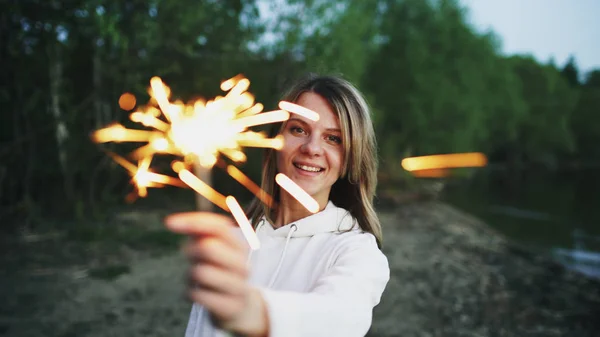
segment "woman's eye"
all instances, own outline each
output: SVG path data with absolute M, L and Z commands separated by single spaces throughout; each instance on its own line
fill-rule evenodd
M 292 133 L 298 134 L 302 134 L 305 133 L 303 129 L 300 127 L 294 126 L 289 129 L 293 132 Z
M 341 144 L 342 142 L 342 141 L 341 137 L 337 136 L 329 136 L 327 137 L 328 141 L 338 144 Z

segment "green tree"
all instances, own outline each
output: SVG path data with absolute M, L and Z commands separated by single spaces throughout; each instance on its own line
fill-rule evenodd
M 531 57 L 515 56 L 509 59 L 513 70 L 521 81 L 522 96 L 526 103 L 526 117 L 520 123 L 518 127 L 518 134 L 516 142 L 511 150 L 515 155 L 515 159 L 519 161 L 542 163 L 548 165 L 555 165 L 559 155 L 570 153 L 574 150 L 573 136 L 570 127 L 570 121 L 577 99 L 577 91 L 571 88 L 558 69 L 550 65 L 541 65 Z
M 389 170 L 396 170 L 401 156 L 472 151 L 489 151 L 492 144 L 498 144 L 514 136 L 514 126 L 522 114 L 523 107 L 517 90 L 515 77 L 507 71 L 507 66 L 497 55 L 497 40 L 492 34 L 477 35 L 465 21 L 463 8 L 455 1 L 429 2 L 405 0 L 404 1 L 386 1 L 380 36 L 381 46 L 371 61 L 364 80 L 368 89 L 372 94 L 377 111 L 377 126 L 384 160 L 390 165 Z
M 270 35 L 274 39 L 263 47 L 268 50 L 268 55 L 289 55 L 290 60 L 295 63 L 301 72 L 308 71 L 323 73 L 335 73 L 340 74 L 357 85 L 362 78 L 368 61 L 376 46 L 375 41 L 378 31 L 377 21 L 380 14 L 379 0 L 337 0 L 333 1 L 313 0 L 290 0 L 271 7 L 272 15 L 268 23 Z
M 595 88 L 600 88 L 600 69 L 596 69 L 591 71 L 586 75 L 586 78 L 583 84 L 583 86 L 590 88 L 594 87 Z
M 567 81 L 572 87 L 576 87 L 580 85 L 579 78 L 579 71 L 576 64 L 575 58 L 572 55 L 568 60 L 564 67 L 562 68 L 561 72 Z
M 179 97 L 188 99 L 195 95 L 213 96 L 218 93 L 219 82 L 240 72 L 252 54 L 247 46 L 249 42 L 258 38 L 262 27 L 256 22 L 257 12 L 255 0 L 199 1 L 129 0 L 108 3 L 95 0 L 79 0 L 66 3 L 55 1 L 2 2 L 2 34 L 10 32 L 0 48 L 4 63 L 11 64 L 10 69 L 3 70 L 3 76 L 13 82 L 3 85 L 0 95 L 6 108 L 14 112 L 1 117 L 2 137 L 5 147 L 2 156 L 8 158 L 0 168 L 0 176 L 11 176 L 13 183 L 3 183 L 0 195 L 9 200 L 8 205 L 29 205 L 13 207 L 14 214 L 35 214 L 30 208 L 39 206 L 47 210 L 82 209 L 82 202 L 102 194 L 123 197 L 123 187 L 128 179 L 123 170 L 106 165 L 106 157 L 89 139 L 90 131 L 114 121 L 127 122 L 128 113 L 118 109 L 117 100 L 124 91 L 133 91 L 142 105 L 147 99 L 146 89 L 151 76 L 161 75 Z
M 600 163 L 600 70 L 594 70 L 587 74 L 586 78 L 580 89 L 579 99 L 571 119 L 571 126 L 574 135 L 577 151 L 578 160 L 584 163 Z
M 378 31 L 377 22 L 378 12 L 377 1 L 368 0 L 348 0 L 350 1 L 339 2 L 330 8 L 330 14 L 325 15 L 329 20 L 323 19 L 319 22 L 326 22 L 325 26 L 321 24 L 317 27 L 312 35 L 307 38 L 304 49 L 304 53 L 308 69 L 313 69 L 318 72 L 342 74 L 344 77 L 358 85 L 365 74 L 367 63 L 376 47 L 375 41 Z

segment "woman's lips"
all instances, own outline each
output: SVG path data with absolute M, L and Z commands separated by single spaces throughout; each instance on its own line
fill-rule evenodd
M 301 173 L 306 175 L 310 175 L 312 176 L 317 175 L 323 172 L 324 168 L 314 165 L 303 163 L 293 163 L 294 167 Z

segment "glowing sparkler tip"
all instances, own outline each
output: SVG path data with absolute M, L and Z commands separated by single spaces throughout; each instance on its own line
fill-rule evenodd
M 277 150 L 281 150 L 283 148 L 284 144 L 284 139 L 283 135 L 277 135 L 273 140 L 273 148 Z
M 236 92 L 241 93 L 248 89 L 250 85 L 250 80 L 249 80 L 245 78 L 241 78 L 231 90 L 234 91 L 238 91 Z
M 182 170 L 185 169 L 185 164 L 183 162 L 179 161 L 174 161 L 171 166 L 174 172 L 178 173 Z
M 226 91 L 231 90 L 243 77 L 242 73 L 237 75 L 229 79 L 222 82 L 220 86 L 221 90 Z
M 253 126 L 284 121 L 289 119 L 290 115 L 288 111 L 282 110 L 275 110 L 241 118 L 236 119 L 235 122 L 237 125 L 243 129 L 248 127 Z
M 252 250 L 260 249 L 260 244 L 259 240 L 250 223 L 236 199 L 232 196 L 228 196 L 224 199 L 230 211 L 239 225 L 243 235 L 246 239 Z
M 150 173 L 148 171 L 144 171 L 140 170 L 135 174 L 133 178 L 134 178 L 138 186 L 143 186 L 145 187 L 149 185 L 151 181 L 151 179 L 148 173 Z
M 130 120 L 134 122 L 141 123 L 143 120 L 143 115 L 145 115 L 141 112 L 137 111 L 130 114 Z
M 221 90 L 226 91 L 230 90 L 233 86 L 233 81 L 229 80 L 225 81 L 220 85 Z
M 275 179 L 278 184 L 292 196 L 296 199 L 309 211 L 316 214 L 319 210 L 319 206 L 316 200 L 313 198 L 299 186 L 288 177 L 281 173 L 276 175 Z
M 160 77 L 156 76 L 153 76 L 150 81 L 151 85 L 162 85 L 163 83 Z
M 285 101 L 281 101 L 279 104 L 279 108 L 286 111 L 297 114 L 314 121 L 318 121 L 320 117 L 318 113 L 314 111 L 299 105 L 289 102 Z
M 151 143 L 152 147 L 158 151 L 165 151 L 168 149 L 169 145 L 168 140 L 165 138 L 161 137 L 154 139 Z

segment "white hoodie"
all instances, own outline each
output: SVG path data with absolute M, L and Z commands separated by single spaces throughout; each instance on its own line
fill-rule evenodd
M 271 337 L 364 336 L 370 328 L 373 308 L 378 304 L 389 278 L 389 266 L 386 256 L 378 249 L 374 235 L 362 231 L 349 212 L 329 202 L 323 211 L 275 229 L 263 218 L 258 224 L 256 232 L 262 246 L 250 255 L 251 272 L 249 282 L 260 289 L 267 305 Z M 194 303 L 185 337 L 211 337 L 223 334 L 213 328 L 206 312 L 201 306 Z

